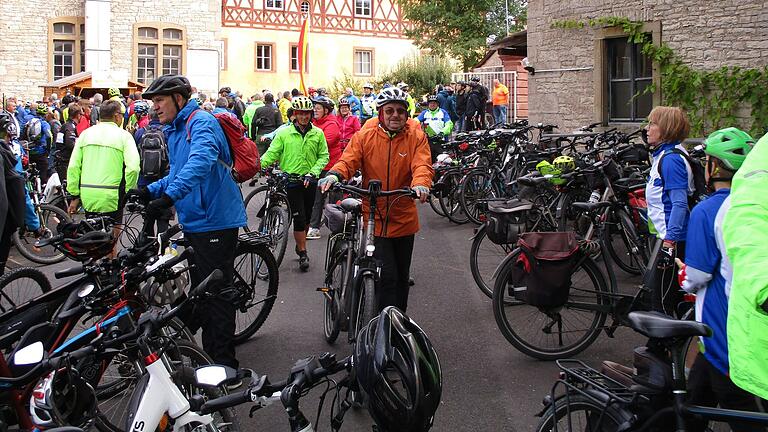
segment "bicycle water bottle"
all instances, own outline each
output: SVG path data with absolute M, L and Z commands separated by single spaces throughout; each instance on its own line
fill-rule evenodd
M 589 199 L 589 203 L 597 203 L 601 199 L 601 195 L 603 195 L 598 191 L 600 190 L 593 190 L 591 194 Z

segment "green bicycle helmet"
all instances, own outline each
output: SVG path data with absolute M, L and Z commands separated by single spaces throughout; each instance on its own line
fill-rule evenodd
M 314 107 L 313 103 L 311 99 L 305 96 L 298 96 L 292 99 L 292 107 L 294 111 L 313 111 Z
M 743 163 L 747 155 L 752 149 L 755 144 L 755 140 L 747 133 L 734 127 L 721 129 L 710 134 L 705 141 L 705 153 L 721 161 L 726 168 L 731 171 L 737 171 Z
M 109 88 L 108 91 L 108 96 L 109 98 L 118 97 L 121 95 L 120 90 L 116 88 Z
M 37 114 L 41 116 L 44 116 L 49 113 L 49 107 L 42 103 L 40 103 L 37 108 L 36 111 Z

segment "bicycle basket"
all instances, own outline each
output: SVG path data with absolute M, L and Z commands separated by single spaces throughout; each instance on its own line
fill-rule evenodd
M 521 200 L 513 199 L 502 202 L 488 202 L 488 206 L 487 223 L 485 228 L 488 239 L 495 244 L 513 244 L 517 242 L 520 233 L 526 231 L 529 211 L 533 208 L 532 202 Z
M 509 287 L 509 294 L 517 299 L 535 307 L 546 308 L 559 307 L 566 303 L 569 295 L 572 275 L 581 257 L 579 246 L 574 232 L 531 232 L 521 234 L 518 242 L 521 252 L 512 267 L 511 278 L 512 283 Z
M 327 227 L 328 227 L 332 234 L 338 234 L 344 232 L 351 216 L 349 213 L 343 211 L 339 205 L 335 204 L 326 204 L 323 213 L 323 219 Z

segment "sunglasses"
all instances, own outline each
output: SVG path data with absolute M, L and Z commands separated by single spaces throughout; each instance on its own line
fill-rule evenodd
M 403 115 L 407 113 L 407 110 L 403 108 L 386 108 L 382 111 L 387 115 L 391 115 L 395 114 L 399 115 Z

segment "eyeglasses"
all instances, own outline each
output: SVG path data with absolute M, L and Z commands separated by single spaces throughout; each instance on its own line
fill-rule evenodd
M 407 110 L 403 108 L 385 108 L 383 111 L 385 115 L 395 115 L 393 114 L 401 115 L 405 115 L 407 112 Z

